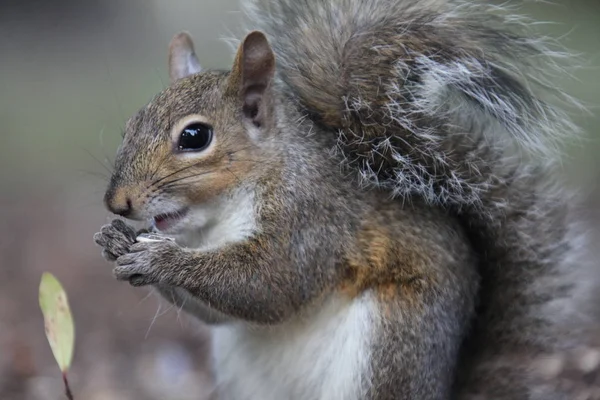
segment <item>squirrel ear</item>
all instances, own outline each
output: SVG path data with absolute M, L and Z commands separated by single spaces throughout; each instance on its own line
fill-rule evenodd
M 253 31 L 246 36 L 239 48 L 237 53 L 235 62 L 229 80 L 229 85 L 230 89 L 240 95 L 243 102 L 243 110 L 245 117 L 249 118 L 257 126 L 261 125 L 267 112 L 266 108 L 268 104 L 266 97 L 269 88 L 274 75 L 275 67 L 275 57 L 273 52 L 267 39 L 263 33 L 258 31 Z
M 200 64 L 196 56 L 192 39 L 190 35 L 186 32 L 182 32 L 173 37 L 169 45 L 169 73 L 171 81 L 172 82 L 190 75 L 200 72 L 201 68 Z

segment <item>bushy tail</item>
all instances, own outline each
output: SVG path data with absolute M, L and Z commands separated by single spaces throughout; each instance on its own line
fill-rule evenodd
M 564 95 L 550 90 L 548 75 L 561 53 L 549 50 L 542 42 L 518 34 L 525 25 L 520 18 L 503 16 L 500 9 L 465 2 L 432 0 L 252 0 L 248 11 L 257 28 L 267 33 L 276 52 L 279 76 L 297 97 L 299 102 L 313 118 L 328 127 L 338 129 L 340 149 L 350 164 L 360 171 L 365 182 L 388 188 L 397 196 L 419 195 L 433 203 L 450 204 L 459 207 L 480 205 L 489 188 L 501 184 L 521 160 L 513 157 L 518 152 L 548 155 L 555 147 L 557 139 L 574 132 L 575 128 L 558 108 L 552 106 L 538 94 L 566 100 Z

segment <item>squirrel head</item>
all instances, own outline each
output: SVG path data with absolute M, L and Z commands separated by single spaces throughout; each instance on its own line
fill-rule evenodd
M 152 219 L 159 230 L 172 233 L 210 223 L 208 216 L 210 207 L 218 207 L 235 189 L 262 179 L 276 163 L 281 153 L 277 150 L 276 141 L 273 83 L 275 60 L 273 52 L 266 38 L 260 31 L 249 33 L 239 47 L 232 70 L 228 72 L 202 71 L 190 36 L 186 33 L 180 33 L 173 38 L 169 47 L 169 70 L 171 84 L 127 122 L 124 137 L 116 158 L 115 169 L 105 196 L 105 204 L 110 211 L 131 219 Z

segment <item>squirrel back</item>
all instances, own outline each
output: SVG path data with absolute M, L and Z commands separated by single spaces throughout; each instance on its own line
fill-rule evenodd
M 466 343 L 457 390 L 465 395 L 502 393 L 508 398 L 520 398 L 531 389 L 524 373 L 535 357 L 567 349 L 580 339 L 574 327 L 583 326 L 573 298 L 583 291 L 579 286 L 584 268 L 578 252 L 584 241 L 572 216 L 572 200 L 561 187 L 554 169 L 561 139 L 577 137 L 577 130 L 559 105 L 575 105 L 569 96 L 551 87 L 551 73 L 560 72 L 559 61 L 565 54 L 550 49 L 543 41 L 529 36 L 525 19 L 506 15 L 500 7 L 460 1 L 417 0 L 252 0 L 246 9 L 253 28 L 265 32 L 275 52 L 279 84 L 304 113 L 322 129 L 338 139 L 334 151 L 345 160 L 345 169 L 357 172 L 366 187 L 383 188 L 404 202 L 419 197 L 458 216 L 481 259 L 479 270 L 482 278 L 478 314 L 472 334 Z

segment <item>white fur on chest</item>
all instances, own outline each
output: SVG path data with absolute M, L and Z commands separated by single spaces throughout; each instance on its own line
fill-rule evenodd
M 228 244 L 243 241 L 258 231 L 256 220 L 255 197 L 253 190 L 246 188 L 242 188 L 222 198 L 213 204 L 206 206 L 191 208 L 189 222 L 191 229 L 178 236 L 177 241 L 187 247 L 203 251 L 215 250 Z
M 372 295 L 367 293 L 358 298 L 351 300 L 338 296 L 328 300 L 316 314 L 275 327 L 265 328 L 251 327 L 242 323 L 237 323 L 213 327 L 213 353 L 215 369 L 220 392 L 219 400 L 331 400 L 356 400 L 364 398 L 370 376 L 370 350 L 377 328 L 377 307 Z

